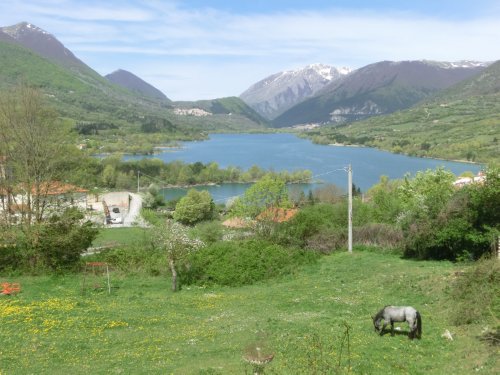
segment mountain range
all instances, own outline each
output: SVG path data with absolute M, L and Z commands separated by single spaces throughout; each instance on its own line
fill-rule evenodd
M 455 158 L 464 158 L 478 152 L 469 149 L 475 139 L 474 147 L 488 150 L 486 158 L 498 151 L 498 145 L 493 144 L 487 139 L 497 139 L 499 106 L 498 64 L 470 61 L 448 62 L 422 61 L 381 61 L 358 69 L 340 68 L 322 64 L 312 64 L 303 68 L 274 74 L 254 84 L 237 97 L 220 98 L 191 102 L 173 102 L 162 92 L 132 73 L 120 69 L 103 77 L 79 59 L 52 35 L 30 23 L 23 22 L 17 25 L 0 28 L 0 89 L 7 89 L 20 83 L 26 83 L 40 88 L 54 107 L 78 129 L 85 128 L 86 124 L 97 129 L 109 129 L 110 140 L 117 136 L 114 129 L 121 128 L 120 134 L 137 134 L 148 130 L 151 142 L 160 142 L 155 131 L 161 128 L 164 133 L 175 134 L 171 139 L 190 139 L 204 137 L 206 132 L 228 130 L 234 131 L 261 130 L 269 126 L 286 127 L 302 124 L 334 124 L 336 128 L 310 134 L 337 142 L 341 139 L 421 156 L 443 155 L 436 150 L 454 148 L 460 152 L 448 151 Z M 441 139 L 435 128 L 446 134 L 451 128 L 462 145 L 454 145 L 451 133 L 439 143 L 432 140 Z M 421 143 L 412 142 L 413 131 L 420 136 Z M 150 125 L 154 123 L 168 124 L 160 127 Z M 428 139 L 424 134 L 434 134 L 433 139 Z M 409 139 L 398 140 L 402 135 Z
M 341 125 L 321 127 L 307 133 L 316 142 L 325 143 L 361 144 L 369 146 L 420 157 L 434 157 L 452 160 L 466 160 L 478 162 L 500 162 L 500 60 L 485 68 L 479 73 L 431 96 L 426 98 L 412 107 L 383 116 L 374 116 L 365 120 Z
M 272 75 L 254 84 L 239 96 L 240 98 L 264 117 L 270 120 L 274 119 L 287 110 L 313 96 L 328 84 L 337 80 L 351 72 L 351 68 L 337 68 L 323 64 L 312 64 L 300 69 L 280 72 Z
M 365 66 L 330 82 L 316 92 L 314 96 L 299 103 L 285 111 L 280 115 L 273 119 L 273 126 L 280 127 L 311 123 L 339 123 L 350 122 L 376 115 L 391 113 L 398 110 L 410 107 L 425 98 L 439 91 L 477 74 L 486 67 L 488 63 L 472 62 L 449 63 L 428 61 L 383 61 Z M 276 91 L 283 90 L 279 86 Z
M 174 111 L 176 104 L 170 101 L 162 92 L 133 74 L 123 70 L 118 70 L 104 77 L 99 74 L 79 59 L 50 33 L 28 22 L 23 22 L 15 25 L 0 28 L 0 87 L 7 88 L 23 82 L 41 88 L 47 95 L 52 105 L 56 107 L 62 115 L 78 122 L 101 122 L 112 123 L 116 126 L 128 125 L 133 128 L 144 119 L 152 117 L 165 119 L 173 123 L 175 132 L 183 127 L 182 133 L 193 133 L 193 127 L 199 127 L 195 132 L 203 131 L 206 122 L 221 123 L 239 121 L 249 128 L 261 128 L 267 122 L 240 99 L 232 97 L 227 100 L 215 99 L 214 106 L 218 109 L 211 120 L 203 122 L 195 117 L 185 121 L 185 115 L 177 115 Z M 183 107 L 196 106 L 193 102 L 182 102 Z M 189 128 L 183 125 L 189 122 Z

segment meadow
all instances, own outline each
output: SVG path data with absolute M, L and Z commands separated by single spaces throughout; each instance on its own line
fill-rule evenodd
M 112 293 L 91 287 L 93 282 L 104 283 L 104 278 L 96 277 L 82 290 L 83 273 L 63 276 L 20 276 L 9 280 L 21 282 L 22 292 L 15 296 L 1 296 L 0 304 L 0 374 L 205 374 L 251 374 L 254 368 L 242 358 L 259 346 L 264 353 L 274 354 L 274 359 L 265 369 L 265 374 L 326 374 L 345 373 L 368 374 L 494 374 L 500 371 L 498 348 L 478 339 L 485 324 L 453 325 L 449 317 L 456 306 L 448 291 L 467 266 L 460 263 L 406 260 L 397 255 L 370 251 L 355 249 L 354 253 L 339 252 L 323 257 L 315 264 L 298 269 L 294 274 L 275 280 L 244 287 L 185 287 L 177 293 L 170 292 L 170 280 L 163 276 L 126 276 L 116 271 L 111 273 Z M 421 312 L 423 319 L 423 335 L 421 340 L 410 341 L 406 336 L 407 326 L 400 323 L 396 336 L 380 336 L 374 332 L 371 316 L 386 304 L 412 305 Z M 453 341 L 441 337 L 446 329 L 452 333 Z

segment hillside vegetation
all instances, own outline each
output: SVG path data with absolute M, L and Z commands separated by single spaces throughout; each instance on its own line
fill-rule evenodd
M 95 152 L 112 152 L 117 151 L 137 153 L 152 153 L 154 145 L 162 145 L 181 140 L 198 140 L 206 138 L 206 132 L 226 130 L 235 131 L 262 129 L 266 121 L 238 98 L 226 98 L 196 102 L 182 102 L 184 108 L 205 108 L 213 115 L 205 117 L 175 115 L 173 109 L 175 105 L 165 100 L 152 98 L 113 84 L 82 63 L 77 67 L 69 67 L 47 59 L 24 47 L 14 43 L 0 40 L 0 89 L 6 92 L 21 84 L 33 86 L 42 90 L 46 96 L 47 103 L 56 109 L 60 116 L 66 119 L 68 124 L 74 126 L 79 136 L 79 143 L 84 143 Z
M 367 120 L 336 127 L 326 127 L 318 131 L 309 132 L 307 136 L 320 143 L 336 143 L 359 144 L 416 156 L 498 163 L 500 158 L 500 62 L 496 62 L 475 77 L 460 83 L 434 97 L 410 109 L 384 116 L 374 117 Z

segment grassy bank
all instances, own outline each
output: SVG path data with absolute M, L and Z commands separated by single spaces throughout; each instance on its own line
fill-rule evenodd
M 337 371 L 370 374 L 466 374 L 477 371 L 487 374 L 499 373 L 498 350 L 478 340 L 483 325 L 452 326 L 447 316 L 454 308 L 445 292 L 455 280 L 461 267 L 447 262 L 418 262 L 401 259 L 397 256 L 367 252 L 355 252 L 354 254 L 340 253 L 325 257 L 316 265 L 310 266 L 294 276 L 271 282 L 240 288 L 186 288 L 175 294 L 169 291 L 169 280 L 162 278 L 127 278 L 112 274 L 112 294 L 90 291 L 82 295 L 82 277 L 73 275 L 65 277 L 19 277 L 23 290 L 18 296 L 0 298 L 0 374 L 126 373 L 171 374 L 238 374 L 251 373 L 252 368 L 241 359 L 244 352 L 257 343 L 265 350 L 274 353 L 274 359 L 266 369 L 267 374 L 331 374 Z M 374 332 L 370 316 L 386 304 L 413 305 L 421 312 L 423 319 L 423 340 L 410 341 L 403 334 L 379 336 Z M 447 328 L 456 338 L 450 341 L 440 337 Z M 401 325 L 402 331 L 407 331 L 407 326 Z

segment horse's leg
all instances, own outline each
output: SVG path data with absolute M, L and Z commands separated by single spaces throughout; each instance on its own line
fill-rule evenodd
M 387 324 L 384 320 L 384 323 L 380 332 L 380 336 L 383 336 L 384 331 L 387 325 Z
M 415 336 L 416 326 L 416 321 L 414 320 L 412 321 L 408 320 L 409 329 L 410 329 L 408 334 L 408 338 L 412 340 L 413 340 Z
M 391 336 L 394 336 L 394 323 L 391 319 L 390 325 L 391 323 Z

